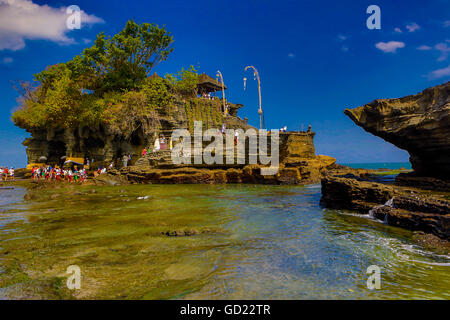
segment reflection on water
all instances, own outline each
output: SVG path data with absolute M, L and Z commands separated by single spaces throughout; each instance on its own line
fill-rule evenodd
M 135 186 L 69 188 L 29 191 L 37 196 L 27 203 L 21 200 L 26 190 L 19 188 L 0 191 L 0 247 L 4 255 L 0 254 L 0 288 L 0 296 L 12 298 L 21 296 L 48 298 L 54 297 L 54 293 L 44 285 L 64 276 L 67 266 L 73 264 L 80 266 L 83 276 L 82 289 L 74 294 L 76 298 L 215 299 L 372 299 L 426 298 L 449 299 L 450 275 L 449 271 L 450 257 L 430 251 L 413 244 L 410 232 L 388 226 L 363 216 L 323 209 L 319 206 L 320 185 L 304 186 L 220 185 L 133 185 Z M 381 269 L 381 290 L 368 290 L 366 268 L 377 264 Z M 191 236 L 167 236 L 166 233 L 180 230 Z M 18 268 L 12 263 L 18 259 L 22 262 Z

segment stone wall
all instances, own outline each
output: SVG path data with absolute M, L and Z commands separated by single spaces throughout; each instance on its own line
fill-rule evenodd
M 194 142 L 195 138 L 193 135 L 191 139 L 191 156 L 189 164 L 172 164 L 171 151 L 163 151 L 151 152 L 144 157 L 139 159 L 137 164 L 157 168 L 203 167 L 216 168 L 220 168 L 243 167 L 249 164 L 261 164 L 258 152 L 254 153 L 249 149 L 251 137 L 240 135 L 238 147 L 231 143 L 231 147 L 226 148 L 226 136 L 223 137 L 223 144 L 225 147 L 222 152 L 222 164 L 214 164 L 208 165 L 203 162 L 196 164 L 194 160 L 195 154 L 194 155 L 195 146 Z M 296 164 L 306 160 L 312 160 L 316 159 L 314 144 L 313 140 L 315 132 L 279 132 L 279 162 L 293 164 L 292 166 L 296 166 Z M 269 157 L 272 153 L 271 138 L 269 134 L 267 137 L 267 154 Z M 210 141 L 203 141 L 201 152 L 213 142 Z M 234 159 L 233 164 L 227 164 L 227 158 Z M 251 162 L 249 158 L 253 157 L 257 159 L 257 163 Z M 244 163 L 239 164 L 238 157 Z M 259 142 L 256 136 L 257 146 L 259 146 Z M 244 150 L 243 154 L 238 150 Z

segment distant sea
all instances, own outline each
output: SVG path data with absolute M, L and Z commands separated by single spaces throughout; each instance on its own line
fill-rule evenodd
M 342 165 L 348 166 L 352 168 L 371 169 L 385 169 L 394 170 L 402 168 L 408 169 L 412 169 L 411 163 L 407 162 L 379 162 L 377 163 L 339 163 Z

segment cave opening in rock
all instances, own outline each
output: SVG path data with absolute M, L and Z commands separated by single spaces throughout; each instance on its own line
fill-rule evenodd
M 50 141 L 49 144 L 48 159 L 48 163 L 51 164 L 55 165 L 59 165 L 63 156 L 66 156 L 66 144 L 62 141 Z
M 137 133 L 133 133 L 130 139 L 130 143 L 135 146 L 139 146 L 143 145 L 143 142 L 141 136 Z
M 88 149 L 104 148 L 105 146 L 105 144 L 103 140 L 96 138 L 89 138 L 91 139 L 86 139 L 84 142 L 85 147 Z

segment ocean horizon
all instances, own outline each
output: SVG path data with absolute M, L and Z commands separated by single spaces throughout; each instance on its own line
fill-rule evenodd
M 370 163 L 338 163 L 338 164 L 346 166 L 353 168 L 364 169 L 384 169 L 395 170 L 403 168 L 408 170 L 412 169 L 411 163 L 409 162 L 372 162 Z

